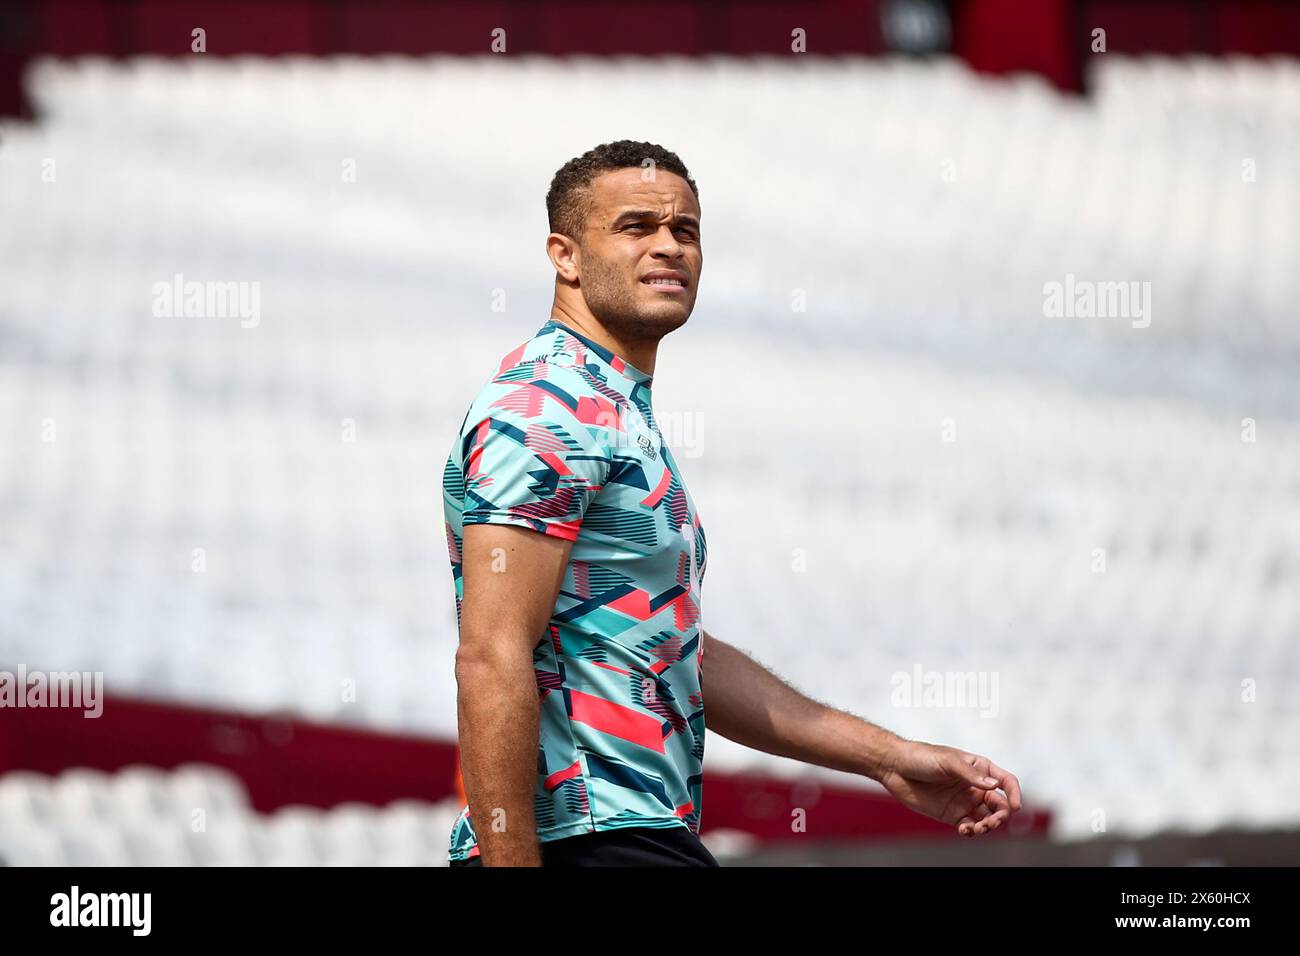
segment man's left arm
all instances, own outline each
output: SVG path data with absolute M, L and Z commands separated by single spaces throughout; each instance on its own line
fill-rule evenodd
M 978 835 L 998 828 L 1022 803 L 1017 777 L 983 757 L 954 748 L 908 740 L 852 714 L 824 705 L 803 695 L 745 653 L 705 631 L 702 676 L 706 728 L 749 748 L 815 765 L 870 777 L 912 810 L 957 827 L 962 836 Z

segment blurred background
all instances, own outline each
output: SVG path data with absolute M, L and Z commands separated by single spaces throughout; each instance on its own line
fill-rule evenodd
M 456 769 L 455 610 L 441 508 L 441 469 L 469 401 L 502 357 L 550 317 L 544 193 L 560 165 L 597 144 L 629 137 L 677 151 L 700 186 L 706 266 L 693 318 L 660 345 L 655 410 L 709 530 L 703 624 L 810 694 L 906 736 L 984 753 L 1019 776 L 1028 805 L 1010 826 L 972 842 L 901 808 L 870 781 L 756 753 L 709 734 L 701 836 L 723 863 L 742 865 L 1218 865 L 1300 863 L 1300 121 L 1300 6 L 1287 3 L 940 0 L 768 3 L 138 2 L 27 0 L 0 12 L 0 857 L 10 864 L 446 864 L 450 825 L 462 803 Z

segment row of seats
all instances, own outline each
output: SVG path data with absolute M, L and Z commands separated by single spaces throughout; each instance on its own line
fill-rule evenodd
M 343 804 L 329 810 L 294 805 L 266 815 L 253 812 L 239 778 L 212 765 L 191 764 L 169 771 L 144 766 L 128 767 L 114 774 L 75 768 L 53 778 L 16 770 L 0 777 L 0 863 L 19 866 L 160 866 L 447 865 L 448 838 L 460 805 L 403 800 L 381 808 L 360 804 Z
M 412 799 L 396 800 L 383 807 L 345 802 L 329 809 L 291 804 L 267 815 L 253 812 L 241 781 L 229 772 L 209 764 L 185 764 L 169 771 L 137 764 L 112 773 L 76 767 L 53 777 L 20 770 L 0 775 L 0 866 L 448 866 L 449 833 L 462 805 L 450 799 L 434 803 Z M 754 839 L 738 831 L 718 830 L 703 838 L 720 862 L 739 858 L 756 847 Z
M 1300 188 L 1287 171 L 1295 147 L 1296 71 L 1283 63 L 1230 60 L 1155 67 L 1109 54 L 1095 65 L 1099 96 L 1083 104 L 1061 99 L 1040 82 L 982 80 L 957 63 L 705 61 L 663 67 L 655 63 L 407 60 L 355 61 L 44 62 L 28 84 L 47 123 L 36 136 L 19 136 L 8 201 L 66 231 L 101 228 L 78 220 L 93 195 L 113 211 L 113 275 L 122 282 L 135 265 L 153 282 L 222 262 L 266 283 L 267 302 L 292 302 L 335 274 L 384 268 L 433 290 L 482 275 L 482 295 L 531 282 L 542 254 L 513 209 L 534 209 L 558 160 L 526 136 L 509 151 L 495 148 L 497 129 L 528 129 L 554 76 L 564 74 L 582 100 L 573 144 L 602 138 L 598 118 L 648 84 L 689 91 L 697 108 L 660 136 L 692 143 L 698 179 L 709 186 L 710 289 L 716 298 L 741 305 L 736 327 L 749 327 L 760 312 L 785 329 L 814 335 L 844 316 L 865 343 L 887 335 L 903 310 L 945 333 L 981 322 L 1010 338 L 1051 327 L 1127 349 L 1157 343 L 1234 348 L 1265 355 L 1283 344 L 1294 357 L 1300 335 L 1287 317 L 1298 288 L 1287 250 Z M 1043 315 L 1043 285 L 1071 274 L 1089 281 L 1150 281 L 1155 321 L 1140 331 L 1113 317 L 1052 320 Z M 778 255 L 751 246 L 759 212 L 778 206 L 782 231 L 819 230 L 818 254 L 808 258 L 787 240 Z M 298 246 L 317 263 L 344 260 L 348 269 L 310 269 L 296 256 L 257 256 L 239 239 L 245 227 Z M 142 223 L 120 213 L 151 197 L 165 199 L 175 219 Z M 769 136 L 772 116 L 795 116 L 817 135 Z M 66 164 L 56 188 L 43 188 L 39 175 L 45 158 Z M 812 324 L 789 309 L 796 288 L 808 294 Z M 20 263 L 40 248 L 13 242 Z M 1207 89 L 1215 94 L 1230 110 L 1209 109 Z

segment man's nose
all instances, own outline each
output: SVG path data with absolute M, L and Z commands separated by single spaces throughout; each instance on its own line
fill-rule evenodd
M 675 237 L 671 226 L 664 226 L 656 235 L 654 255 L 664 254 L 678 256 L 684 254 L 684 247 Z

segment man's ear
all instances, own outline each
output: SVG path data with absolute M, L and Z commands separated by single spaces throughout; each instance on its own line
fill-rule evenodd
M 569 237 L 559 233 L 550 233 L 547 238 L 547 253 L 559 277 L 570 283 L 577 283 L 580 273 L 580 251 L 576 242 Z

